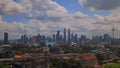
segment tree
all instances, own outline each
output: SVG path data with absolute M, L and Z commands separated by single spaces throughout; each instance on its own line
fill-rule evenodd
M 63 59 L 50 59 L 50 68 L 86 68 L 86 64 L 82 61 L 81 60 L 79 61 L 72 59 L 67 60 Z
M 97 53 L 95 54 L 99 62 L 99 64 L 103 64 L 102 63 L 105 59 L 105 57 L 103 53 Z
M 8 66 L 1 63 L 0 64 L 0 68 L 10 68 Z

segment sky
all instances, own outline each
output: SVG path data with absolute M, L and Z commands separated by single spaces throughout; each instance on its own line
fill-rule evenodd
M 20 38 L 21 35 L 25 34 L 29 36 L 36 35 L 36 34 L 49 35 L 53 35 L 51 34 L 56 33 L 57 30 L 60 30 L 62 32 L 65 27 L 67 29 L 70 28 L 72 32 L 77 33 L 78 33 L 79 37 L 81 35 L 87 35 L 87 37 L 90 37 L 94 35 L 102 35 L 106 33 L 110 35 L 112 34 L 112 28 L 115 28 L 115 36 L 116 38 L 120 38 L 120 26 L 119 28 L 120 22 L 120 0 L 0 0 L 0 39 L 3 39 L 4 36 L 4 32 L 8 32 L 9 34 L 9 39 L 16 39 Z

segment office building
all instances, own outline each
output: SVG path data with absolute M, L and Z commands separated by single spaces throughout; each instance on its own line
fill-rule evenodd
M 53 34 L 53 42 L 55 42 L 56 41 L 55 34 Z
M 72 43 L 71 42 L 71 33 L 69 28 L 68 30 L 68 44 Z
M 8 33 L 6 31 L 4 34 L 4 44 L 7 44 L 8 42 Z
M 66 43 L 66 29 L 64 27 L 64 43 Z
M 59 42 L 60 40 L 60 31 L 58 29 L 56 36 L 56 41 Z

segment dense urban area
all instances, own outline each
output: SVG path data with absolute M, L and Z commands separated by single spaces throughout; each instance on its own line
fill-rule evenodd
M 114 29 L 112 30 L 113 34 L 113 36 L 108 35 L 110 34 L 106 34 L 99 36 L 93 36 L 92 39 L 87 38 L 85 35 L 80 35 L 82 36 L 78 37 L 79 35 L 72 32 L 71 33 L 71 29 L 67 29 L 65 27 L 63 31 L 56 31 L 56 33 L 51 36 L 40 35 L 40 34 L 29 37 L 26 35 L 22 35 L 20 39 L 13 40 L 9 40 L 9 33 L 5 32 L 4 35 L 4 40 L 1 40 L 0 43 L 0 68 L 120 68 L 120 38 L 114 38 Z
M 120 68 L 120 0 L 0 0 L 0 68 Z

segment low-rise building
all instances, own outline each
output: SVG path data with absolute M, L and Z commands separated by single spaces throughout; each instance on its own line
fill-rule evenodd
M 97 64 L 98 65 L 97 57 L 93 54 L 89 53 L 84 53 L 86 54 L 80 54 L 79 57 L 80 59 L 85 61 L 86 64 L 90 66 L 94 66 L 94 68 Z

